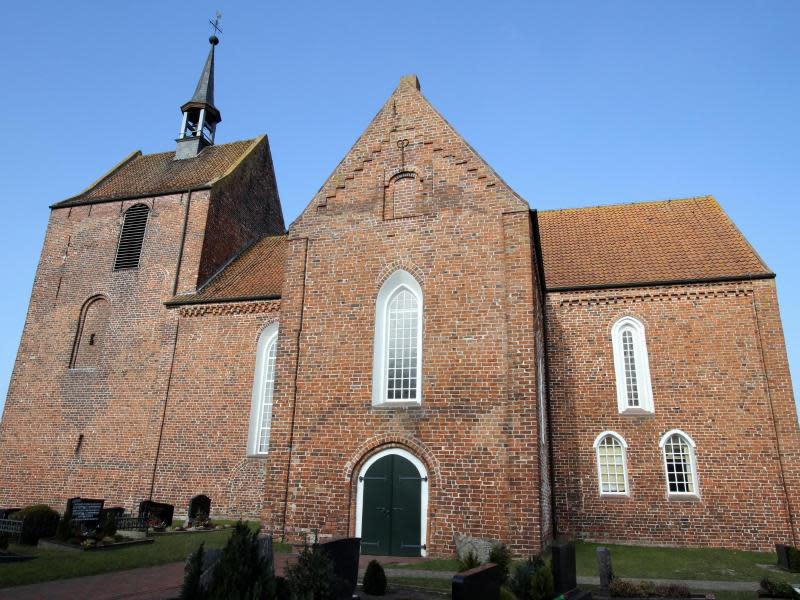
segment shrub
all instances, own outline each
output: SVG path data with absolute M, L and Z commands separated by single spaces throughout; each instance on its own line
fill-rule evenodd
M 482 565 L 477 555 L 474 551 L 470 550 L 464 558 L 458 560 L 458 572 L 464 572 Z
M 800 572 L 800 549 L 791 546 L 787 548 L 788 566 L 790 571 L 795 572 Z
M 276 579 L 276 594 L 275 596 L 276 600 L 292 600 L 291 591 L 288 582 L 286 578 L 279 575 Z
M 497 565 L 501 571 L 501 583 L 507 582 L 509 575 L 512 559 L 511 553 L 507 546 L 501 543 L 492 548 L 489 558 L 489 562 Z
M 363 588 L 365 593 L 377 596 L 381 596 L 386 593 L 387 583 L 387 579 L 383 568 L 377 560 L 371 560 L 367 567 L 363 580 Z
M 502 586 L 500 589 L 499 600 L 517 600 L 515 594 L 506 586 Z
M 628 598 L 645 597 L 645 592 L 640 585 L 634 582 L 622 579 L 616 578 L 611 581 L 609 588 L 609 592 L 612 597 Z
M 24 521 L 20 538 L 20 542 L 24 544 L 35 545 L 40 538 L 53 537 L 56 532 L 59 520 L 59 514 L 48 506 L 43 504 L 38 505 L 31 505 L 15 513 L 12 519 Z
M 554 583 L 551 571 L 540 556 L 530 557 L 526 562 L 517 565 L 509 582 L 509 587 L 519 600 L 551 600 L 554 595 Z
M 764 578 L 760 583 L 762 590 L 767 596 L 777 598 L 785 598 L 795 600 L 800 599 L 800 594 L 794 591 L 791 585 L 787 583 L 774 581 Z
M 180 600 L 190 600 L 201 599 L 203 595 L 200 584 L 202 572 L 204 553 L 204 543 L 201 543 L 197 550 L 191 554 L 185 566 L 183 583 L 181 589 Z
M 253 531 L 240 520 L 236 525 L 214 568 L 212 582 L 204 598 L 211 600 L 235 600 L 273 598 L 275 594 L 275 582 L 273 566 L 267 559 L 259 556 L 258 530 Z
M 325 551 L 316 546 L 304 548 L 295 564 L 288 567 L 286 571 L 288 585 L 294 600 L 337 600 L 346 594 L 348 585 L 336 576 L 333 563 Z
M 1 533 L 3 534 L 0 534 L 0 550 L 5 550 L 7 549 L 9 544 L 10 538 L 9 534 L 5 533 Z

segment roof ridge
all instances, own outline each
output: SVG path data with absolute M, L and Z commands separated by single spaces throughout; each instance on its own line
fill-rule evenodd
M 715 198 L 710 195 L 695 196 L 676 198 L 671 198 L 652 200 L 610 203 L 612 204 L 600 204 L 577 207 L 573 207 L 549 209 L 537 209 L 538 214 L 546 213 L 577 211 L 628 206 L 641 206 L 676 203 L 685 203 L 701 201 L 709 201 L 718 204 Z

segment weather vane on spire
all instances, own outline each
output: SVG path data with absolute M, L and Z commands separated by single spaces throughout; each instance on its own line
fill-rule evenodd
M 216 33 L 222 34 L 223 32 L 219 25 L 222 18 L 221 11 L 217 10 L 213 21 L 209 20 L 209 24 L 211 25 L 213 29 L 212 34 L 209 39 L 209 41 L 212 45 L 216 45 L 220 42 L 217 36 Z

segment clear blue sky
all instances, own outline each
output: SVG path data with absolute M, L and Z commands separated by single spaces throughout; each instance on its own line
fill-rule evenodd
M 425 95 L 533 208 L 545 209 L 713 194 L 776 273 L 795 382 L 800 379 L 800 255 L 795 247 L 800 219 L 800 2 L 794 0 L 749 1 L 575 2 L 261 2 L 192 0 L 163 2 L 17 2 L 4 4 L 0 76 L 0 160 L 3 212 L 0 240 L 4 288 L 0 303 L 0 394 L 4 400 L 48 217 L 48 204 L 75 194 L 135 148 L 148 153 L 172 149 L 179 126 L 179 105 L 190 98 L 207 51 L 208 19 L 218 7 L 223 13 L 223 36 L 217 55 L 216 99 L 223 116 L 217 139 L 223 142 L 269 133 L 287 223 L 296 217 L 397 84 L 401 74 L 418 73 Z

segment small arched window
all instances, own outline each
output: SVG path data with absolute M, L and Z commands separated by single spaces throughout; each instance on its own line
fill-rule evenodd
M 114 265 L 114 270 L 133 269 L 138 268 L 149 214 L 149 207 L 144 204 L 136 204 L 125 212 Z
M 686 434 L 679 430 L 671 430 L 660 439 L 660 446 L 663 451 L 665 472 L 668 495 L 699 495 L 694 441 Z
M 601 495 L 628 495 L 628 480 L 626 451 L 627 445 L 624 439 L 615 432 L 603 432 L 595 439 L 594 446 L 596 454 L 599 490 Z
M 103 349 L 107 337 L 110 306 L 109 301 L 100 295 L 89 299 L 82 309 L 70 364 L 70 368 L 89 368 L 96 367 L 103 355 Z
M 654 412 L 648 357 L 644 327 L 641 322 L 632 317 L 624 317 L 615 323 L 612 329 L 612 338 L 618 406 L 620 412 Z
M 400 270 L 392 274 L 383 285 L 378 294 L 376 305 L 373 376 L 373 404 L 421 403 L 423 298 L 421 289 L 416 279 L 406 271 Z
M 273 398 L 278 330 L 278 324 L 274 323 L 263 330 L 259 337 L 256 354 L 256 366 L 253 387 L 249 434 L 248 439 L 248 455 L 263 455 L 268 453 L 272 418 Z

